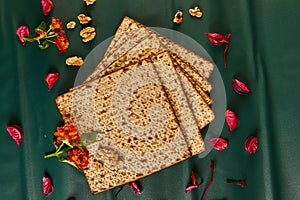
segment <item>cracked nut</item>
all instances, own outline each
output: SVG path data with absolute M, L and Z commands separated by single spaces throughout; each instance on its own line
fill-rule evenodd
M 83 0 L 85 1 L 87 6 L 90 5 L 94 4 L 96 1 L 97 0 Z
M 75 21 L 71 21 L 67 23 L 66 26 L 67 29 L 74 29 L 76 25 L 76 22 Z
M 92 18 L 83 14 L 79 14 L 77 17 L 80 23 L 81 24 L 85 24 L 89 23 L 92 19 Z
M 95 35 L 96 35 L 95 28 L 93 27 L 87 27 L 83 29 L 80 32 L 80 36 L 82 37 L 82 41 L 84 42 L 88 42 L 94 39 Z
M 66 64 L 69 66 L 82 66 L 84 62 L 82 58 L 81 57 L 73 56 L 74 57 L 70 57 L 66 59 Z
M 202 17 L 202 13 L 200 9 L 196 6 L 197 7 L 192 8 L 194 9 L 189 9 L 189 13 L 191 16 L 198 17 L 198 18 Z
M 183 17 L 182 18 L 183 15 L 181 11 L 179 9 L 174 16 L 173 22 L 178 24 L 182 23 Z

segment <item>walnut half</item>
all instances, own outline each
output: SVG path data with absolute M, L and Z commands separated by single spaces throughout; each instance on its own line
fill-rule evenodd
M 85 24 L 89 23 L 92 19 L 91 17 L 87 16 L 84 14 L 79 14 L 77 17 L 80 23 L 81 24 Z
M 202 17 L 202 13 L 200 9 L 196 6 L 197 7 L 192 8 L 194 9 L 189 9 L 189 13 L 191 16 L 198 17 L 198 18 Z
M 88 42 L 94 39 L 95 35 L 96 35 L 95 28 L 93 27 L 87 27 L 83 29 L 80 32 L 80 36 L 82 37 L 82 41 L 84 42 Z
M 87 6 L 90 5 L 94 4 L 96 1 L 97 0 L 83 0 L 85 1 Z
M 76 25 L 76 22 L 75 21 L 71 21 L 67 23 L 66 26 L 67 29 L 74 29 Z
M 84 62 L 82 58 L 81 57 L 73 56 L 74 57 L 70 57 L 66 59 L 66 64 L 69 66 L 82 66 Z
M 182 18 L 183 15 L 181 11 L 179 9 L 174 16 L 173 21 L 173 22 L 178 24 L 182 23 L 183 17 Z

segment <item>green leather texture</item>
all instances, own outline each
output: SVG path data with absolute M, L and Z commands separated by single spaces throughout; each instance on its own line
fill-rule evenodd
M 187 35 L 195 40 L 205 48 L 214 60 L 222 76 L 226 90 L 228 108 L 235 111 L 239 119 L 239 124 L 232 134 L 225 125 L 221 136 L 229 140 L 229 147 L 223 151 L 214 150 L 204 158 L 194 157 L 138 181 L 142 186 L 142 196 L 137 196 L 126 186 L 117 199 L 128 200 L 199 200 L 209 181 L 210 171 L 209 165 L 212 159 L 216 165 L 213 183 L 208 191 L 205 199 L 216 200 L 295 200 L 300 199 L 300 150 L 299 146 L 300 138 L 299 108 L 300 96 L 300 49 L 299 2 L 295 0 L 282 1 L 276 0 L 198 0 L 192 1 L 170 0 L 97 0 L 94 5 L 86 6 L 83 0 L 72 1 L 68 0 L 53 0 L 53 9 L 48 16 L 44 17 L 40 1 L 26 0 L 0 0 L 0 92 L 0 199 L 13 200 L 36 200 L 40 199 L 63 200 L 112 200 L 119 187 L 96 195 L 92 195 L 83 174 L 73 167 L 54 159 L 43 159 L 44 154 L 53 149 L 51 139 L 56 127 L 62 125 L 62 120 L 54 101 L 55 97 L 65 92 L 73 86 L 78 68 L 66 66 L 65 61 L 67 57 L 76 55 L 84 57 L 98 44 L 113 35 L 122 18 L 126 15 L 150 27 L 161 27 L 176 30 Z M 59 53 L 55 45 L 41 51 L 34 42 L 22 46 L 15 32 L 20 25 L 29 25 L 31 33 L 42 20 L 50 24 L 52 15 L 60 19 L 65 23 L 71 20 L 75 20 L 80 12 L 92 17 L 91 26 L 95 27 L 97 34 L 94 40 L 84 44 L 78 34 L 82 27 L 78 22 L 75 30 L 65 30 L 71 42 L 67 53 Z M 232 33 L 227 58 L 227 68 L 223 67 L 223 46 L 215 47 L 209 41 L 204 32 Z M 24 132 L 24 138 L 19 149 L 5 129 L 8 124 L 20 124 Z M 249 95 L 238 95 L 233 91 L 231 81 L 234 76 L 246 82 L 253 92 Z M 257 135 L 259 139 L 259 147 L 256 153 L 250 156 L 244 149 L 244 142 L 249 135 Z M 194 168 L 199 181 L 201 176 L 205 182 L 197 188 L 187 193 L 183 192 Z M 46 172 L 51 176 L 55 190 L 47 197 L 43 197 L 42 184 L 42 176 Z M 50 92 L 44 80 L 47 72 L 60 71 L 60 78 Z M 246 180 L 248 186 L 243 188 L 225 183 L 226 178 Z M 203 17 L 199 19 L 189 16 L 188 9 L 198 5 L 203 12 Z M 177 25 L 171 21 L 178 8 L 183 11 L 183 24 Z

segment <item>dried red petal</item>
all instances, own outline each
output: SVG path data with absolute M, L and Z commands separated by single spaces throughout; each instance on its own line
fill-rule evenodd
M 141 190 L 136 182 L 130 182 L 132 183 L 128 183 L 128 184 L 133 191 L 135 193 L 139 195 L 143 194 L 141 192 Z
M 228 144 L 228 140 L 227 140 L 223 138 L 213 138 L 209 139 L 209 141 L 210 145 L 214 147 L 217 150 L 223 150 L 227 148 Z
M 231 184 L 239 185 L 239 186 L 243 188 L 247 186 L 247 184 L 245 180 L 235 181 L 236 180 L 226 179 L 226 183 Z
M 225 115 L 226 122 L 228 126 L 231 133 L 233 133 L 231 132 L 235 129 L 238 124 L 238 119 L 235 113 L 234 112 L 230 110 L 226 110 Z
M 44 174 L 43 179 L 42 177 L 43 185 L 43 192 L 44 196 L 48 196 L 53 190 L 54 189 L 51 179 L 48 175 Z
M 51 0 L 41 0 L 42 8 L 44 16 L 46 16 L 51 12 L 53 4 Z
M 213 45 L 218 46 L 222 44 L 225 44 L 225 48 L 223 53 L 224 59 L 224 66 L 226 69 L 226 58 L 227 52 L 229 48 L 229 40 L 231 36 L 231 34 L 224 35 L 217 33 L 205 33 L 207 36 L 209 40 Z
M 58 79 L 60 74 L 58 73 L 60 72 L 51 72 L 50 74 L 49 72 L 45 78 L 45 83 L 46 81 L 48 88 L 48 90 L 49 92 Z
M 7 126 L 7 130 L 9 134 L 16 143 L 19 147 L 23 138 L 23 132 L 21 127 L 20 126 L 15 124 L 16 125 L 9 125 Z
M 192 190 L 193 189 L 198 188 L 200 184 L 201 185 L 203 181 L 202 179 L 200 183 L 197 183 L 196 174 L 194 171 L 192 171 L 191 178 L 192 183 L 187 185 L 187 187 L 185 189 L 185 193 L 187 193 L 187 192 Z
M 232 81 L 234 91 L 238 94 L 247 94 L 251 93 L 251 91 L 249 87 L 244 83 L 240 81 L 237 79 L 233 78 Z
M 251 136 L 249 137 L 248 137 L 244 144 L 244 147 L 246 151 L 250 154 L 254 154 L 257 151 L 258 147 L 258 137 L 256 136 Z

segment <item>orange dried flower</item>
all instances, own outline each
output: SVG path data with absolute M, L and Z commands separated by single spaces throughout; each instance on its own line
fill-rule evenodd
M 54 134 L 55 137 L 54 144 L 61 144 L 62 142 L 62 140 L 66 139 L 71 143 L 69 144 L 74 145 L 80 143 L 80 138 L 77 129 L 72 125 L 64 125 L 66 126 L 58 127 L 55 133 Z
M 66 52 L 68 48 L 69 44 L 69 42 L 68 38 L 63 30 L 60 30 L 58 33 L 57 37 L 54 40 L 54 41 L 56 44 L 60 52 Z
M 89 153 L 86 149 L 74 148 L 75 149 L 71 149 L 68 153 L 68 161 L 74 163 L 78 168 L 78 169 L 82 170 L 86 168 L 87 167 L 89 163 L 88 159 L 89 155 Z
M 51 28 L 54 29 L 62 29 L 62 23 L 58 18 L 52 17 L 52 21 Z

